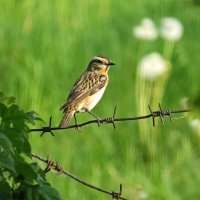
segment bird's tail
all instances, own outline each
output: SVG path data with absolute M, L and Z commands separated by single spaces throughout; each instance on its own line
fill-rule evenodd
M 70 112 L 66 112 L 63 117 L 61 122 L 60 123 L 59 127 L 61 128 L 65 128 L 68 127 L 70 121 L 73 116 L 74 112 L 72 111 Z

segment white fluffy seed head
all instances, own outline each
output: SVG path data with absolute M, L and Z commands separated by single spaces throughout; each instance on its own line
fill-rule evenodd
M 189 122 L 191 129 L 196 133 L 200 135 L 200 119 L 196 118 L 195 119 L 191 119 Z
M 144 18 L 141 22 L 141 24 L 133 28 L 133 35 L 137 38 L 145 40 L 155 40 L 158 36 L 158 32 L 154 23 L 150 18 Z
M 152 53 L 147 55 L 143 57 L 141 61 L 140 60 L 139 69 L 140 75 L 144 78 L 148 80 L 154 80 L 165 73 L 167 69 L 168 66 L 166 61 L 164 59 L 159 53 L 155 52 Z
M 171 17 L 166 17 L 161 20 L 161 26 L 160 31 L 161 37 L 167 40 L 172 41 L 177 41 L 181 39 L 183 32 L 183 27 L 181 23 L 178 19 Z

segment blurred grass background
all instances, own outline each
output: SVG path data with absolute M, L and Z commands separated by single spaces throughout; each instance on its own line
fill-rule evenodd
M 102 99 L 92 112 L 101 117 L 111 116 L 115 105 L 117 105 L 117 117 L 127 117 L 136 116 L 135 86 L 136 70 L 137 63 L 144 54 L 153 51 L 162 51 L 164 42 L 160 39 L 155 42 L 142 42 L 135 39 L 132 34 L 132 28 L 140 22 L 142 18 L 149 17 L 159 24 L 162 17 L 171 16 L 178 18 L 184 26 L 184 34 L 182 39 L 176 44 L 172 58 L 173 69 L 169 78 L 162 103 L 163 107 L 173 109 L 180 108 L 180 100 L 186 96 L 190 97 L 198 92 L 200 83 L 199 65 L 200 61 L 200 16 L 200 5 L 198 0 L 165 0 L 161 1 L 155 0 L 147 1 L 143 0 L 137 1 L 133 0 L 121 1 L 106 0 L 96 1 L 89 0 L 81 1 L 16 0 L 0 0 L 0 88 L 7 96 L 12 95 L 16 97 L 19 104 L 25 110 L 35 110 L 48 123 L 49 116 L 53 115 L 53 125 L 57 126 L 63 114 L 58 110 L 64 102 L 74 82 L 85 69 L 90 59 L 96 55 L 105 55 L 111 58 L 118 65 L 110 70 L 110 83 Z M 123 196 L 132 199 L 168 199 L 172 200 L 187 199 L 200 199 L 200 192 L 198 186 L 200 182 L 200 176 L 199 172 L 200 166 L 200 135 L 193 134 L 188 124 L 188 118 L 183 118 L 172 124 L 167 120 L 166 125 L 161 127 L 161 135 L 156 143 L 157 151 L 155 158 L 149 158 L 140 140 L 137 122 L 117 123 L 117 134 L 110 125 L 103 126 L 99 128 L 95 125 L 82 128 L 80 134 L 75 130 L 57 132 L 55 137 L 47 135 L 40 139 L 39 133 L 31 133 L 30 138 L 33 152 L 45 157 L 49 154 L 51 159 L 56 161 L 67 170 L 84 180 L 98 186 L 111 190 L 118 190 L 119 184 L 123 182 Z M 47 177 L 51 183 L 61 194 L 64 199 L 110 199 L 103 194 L 91 190 L 68 179 L 48 172 Z M 81 122 L 92 118 L 88 114 L 79 114 L 77 119 Z

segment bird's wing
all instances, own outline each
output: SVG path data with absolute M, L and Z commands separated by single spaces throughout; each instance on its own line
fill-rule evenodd
M 88 72 L 86 71 L 76 82 L 73 87 L 68 97 L 66 102 L 60 109 L 60 110 L 64 109 L 64 113 L 66 111 L 68 106 L 73 102 L 74 103 L 78 102 L 88 96 L 90 96 L 97 92 L 104 87 L 107 83 L 107 76 L 103 75 L 99 75 L 93 72 Z

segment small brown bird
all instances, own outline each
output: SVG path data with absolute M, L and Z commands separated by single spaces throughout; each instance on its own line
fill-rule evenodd
M 91 109 L 94 108 L 101 98 L 108 84 L 109 79 L 108 74 L 109 69 L 111 65 L 115 65 L 109 58 L 101 56 L 96 56 L 90 61 L 88 66 L 86 70 L 75 83 L 68 97 L 66 103 L 59 110 L 63 110 L 64 114 L 63 118 L 59 126 L 63 128 L 68 126 L 71 119 L 74 115 L 75 121 L 76 125 L 77 124 L 76 117 L 75 113 L 80 112 L 88 112 L 98 120 L 99 120 L 95 115 L 90 112 Z

